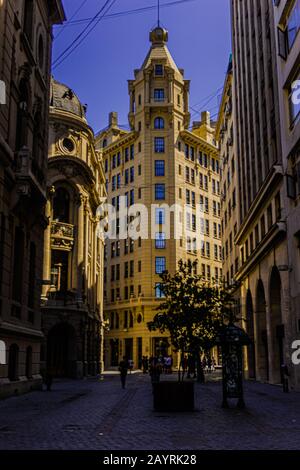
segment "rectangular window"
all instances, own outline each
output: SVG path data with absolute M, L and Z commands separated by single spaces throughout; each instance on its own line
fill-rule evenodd
M 164 298 L 165 296 L 163 292 L 163 288 L 161 283 L 156 283 L 155 286 L 155 297 L 158 298 Z
M 156 221 L 156 225 L 161 225 L 165 224 L 165 209 L 159 208 L 157 208 L 155 213 Z
M 121 185 L 121 174 L 118 174 L 117 177 L 117 189 L 120 189 Z
M 128 185 L 129 183 L 129 169 L 126 169 L 125 172 L 125 185 Z
M 165 97 L 164 89 L 154 89 L 154 101 L 159 102 L 164 101 Z
M 156 257 L 155 260 L 155 270 L 156 274 L 162 274 L 165 270 L 166 272 L 166 258 L 164 257 Z
M 134 262 L 132 259 L 130 262 L 130 277 L 133 277 L 134 275 Z
M 112 179 L 112 191 L 115 191 L 116 189 L 116 176 L 113 176 Z
M 186 182 L 190 182 L 190 171 L 189 167 L 186 167 Z
M 130 263 L 126 262 L 124 264 L 124 278 L 128 278 L 129 272 L 129 264 Z
M 157 232 L 155 238 L 155 248 L 158 249 L 165 249 L 166 247 L 166 237 L 165 233 L 161 232 Z
M 155 187 L 155 199 L 158 200 L 164 200 L 165 198 L 165 184 L 156 184 Z
M 134 167 L 131 167 L 130 170 L 130 181 L 131 183 L 134 182 Z
M 127 148 L 129 147 L 125 148 L 125 162 L 128 162 L 129 158 L 129 148 Z
M 134 145 L 133 143 L 130 147 L 130 160 L 133 160 L 134 158 Z
M 134 205 L 134 190 L 131 190 L 130 193 L 130 205 Z
M 154 142 L 154 149 L 155 153 L 164 153 L 165 151 L 165 141 L 163 137 L 155 137 Z
M 163 76 L 163 65 L 161 64 L 156 64 L 155 67 L 155 76 Z
M 118 152 L 117 157 L 117 166 L 119 167 L 121 164 L 121 156 L 120 152 Z
M 155 176 L 159 177 L 163 176 L 161 177 L 165 176 L 165 161 L 163 160 L 156 160 L 155 163 Z

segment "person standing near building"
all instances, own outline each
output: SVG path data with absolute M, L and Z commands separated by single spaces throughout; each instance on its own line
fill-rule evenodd
M 122 388 L 125 389 L 126 381 L 128 370 L 128 362 L 125 356 L 124 356 L 122 361 L 120 362 L 119 366 L 120 376 L 121 380 Z

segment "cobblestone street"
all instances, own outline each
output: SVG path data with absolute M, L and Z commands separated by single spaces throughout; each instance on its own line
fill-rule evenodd
M 284 394 L 279 387 L 248 382 L 245 386 L 246 410 L 238 410 L 234 408 L 227 410 L 221 409 L 221 382 L 213 381 L 203 385 L 196 385 L 196 403 L 197 411 L 193 413 L 155 413 L 152 409 L 152 397 L 149 377 L 138 374 L 128 376 L 128 385 L 125 391 L 120 388 L 119 376 L 106 376 L 100 383 L 95 380 L 55 382 L 51 392 L 37 392 L 0 401 L 0 450 L 26 449 L 107 450 L 172 450 L 257 449 L 300 449 L 300 393 Z

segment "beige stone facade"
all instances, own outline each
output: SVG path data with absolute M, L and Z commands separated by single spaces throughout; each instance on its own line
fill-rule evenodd
M 235 277 L 240 286 L 241 292 L 240 305 L 245 328 L 253 339 L 253 344 L 248 348 L 246 356 L 246 372 L 248 377 L 272 383 L 280 383 L 282 379 L 281 366 L 286 363 L 290 371 L 290 380 L 292 388 L 299 388 L 299 372 L 291 360 L 293 340 L 300 336 L 297 330 L 297 318 L 299 318 L 299 305 L 296 300 L 298 291 L 296 278 L 299 268 L 299 248 L 297 248 L 297 216 L 299 212 L 296 196 L 293 202 L 287 195 L 287 162 L 289 152 L 299 139 L 299 128 L 293 130 L 287 122 L 287 94 L 283 87 L 284 65 L 278 55 L 278 34 L 275 19 L 287 12 L 287 7 L 296 2 L 280 2 L 279 11 L 273 1 L 241 2 L 233 0 L 231 4 L 232 8 L 234 104 L 235 110 L 235 156 L 238 175 L 238 229 L 234 240 L 240 249 L 240 259 L 239 268 Z M 291 53 L 291 60 L 295 60 L 300 48 Z
M 156 332 L 148 332 L 147 323 L 152 320 L 161 297 L 159 273 L 165 270 L 174 272 L 180 259 L 198 260 L 198 271 L 212 282 L 222 277 L 221 245 L 220 192 L 219 152 L 215 144 L 215 127 L 210 121 L 209 113 L 202 113 L 201 122 L 196 123 L 189 129 L 190 120 L 189 109 L 189 81 L 185 80 L 183 71 L 177 67 L 167 47 L 168 32 L 156 27 L 150 34 L 151 48 L 141 68 L 136 70 L 134 80 L 129 81 L 130 108 L 129 115 L 130 131 L 121 130 L 118 126 L 116 113 L 111 113 L 109 126 L 96 137 L 96 145 L 103 155 L 109 203 L 115 207 L 118 214 L 116 224 L 118 228 L 123 215 L 120 210 L 121 196 L 125 196 L 129 210 L 133 204 L 142 204 L 151 215 L 152 206 L 156 205 L 153 210 L 152 238 L 149 215 L 146 235 L 132 239 L 108 239 L 106 245 L 105 284 L 105 315 L 110 325 L 105 342 L 105 367 L 115 367 L 123 355 L 133 360 L 135 368 L 140 367 L 142 356 L 148 356 L 172 353 L 167 339 Z M 190 205 L 190 215 L 180 220 L 186 229 L 177 240 L 174 236 L 174 218 L 171 216 L 171 231 L 168 237 L 168 208 L 176 204 L 182 208 L 186 205 Z M 199 248 L 194 243 L 197 227 L 198 223 L 202 242 Z M 201 217 L 196 218 L 196 205 L 203 209 Z
M 12 393 L 25 391 L 41 386 L 40 365 L 40 346 L 42 338 L 40 309 L 39 305 L 42 279 L 43 238 L 47 220 L 43 215 L 46 201 L 46 182 L 49 90 L 52 37 L 52 25 L 60 23 L 65 19 L 61 1 L 30 0 L 1 0 L 0 7 L 0 79 L 5 85 L 5 93 L 2 93 L 0 108 L 0 340 L 4 341 L 6 352 L 6 364 L 0 365 L 0 396 L 6 396 Z
M 99 215 L 98 209 L 106 200 L 105 180 L 102 163 L 99 153 L 95 151 L 93 130 L 88 126 L 85 115 L 85 108 L 71 89 L 52 79 L 50 98 L 48 176 L 47 180 L 48 192 L 46 215 L 49 221 L 45 234 L 43 279 L 50 282 L 43 287 L 42 306 L 42 328 L 45 338 L 42 349 L 41 366 L 51 371 L 54 376 L 78 378 L 99 373 L 103 370 L 103 281 L 104 259 L 104 239 L 98 229 Z

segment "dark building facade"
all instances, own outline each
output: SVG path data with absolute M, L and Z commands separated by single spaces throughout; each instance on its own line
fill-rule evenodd
M 3 0 L 0 5 L 0 79 L 5 86 L 5 104 L 0 104 L 0 339 L 5 349 L 5 363 L 0 365 L 0 397 L 32 389 L 41 386 L 40 365 L 40 346 L 42 338 L 40 304 L 40 295 L 42 282 L 43 250 L 44 231 L 48 222 L 44 214 L 46 200 L 46 178 L 48 147 L 48 117 L 50 73 L 52 42 L 52 25 L 62 23 L 65 18 L 61 0 Z

